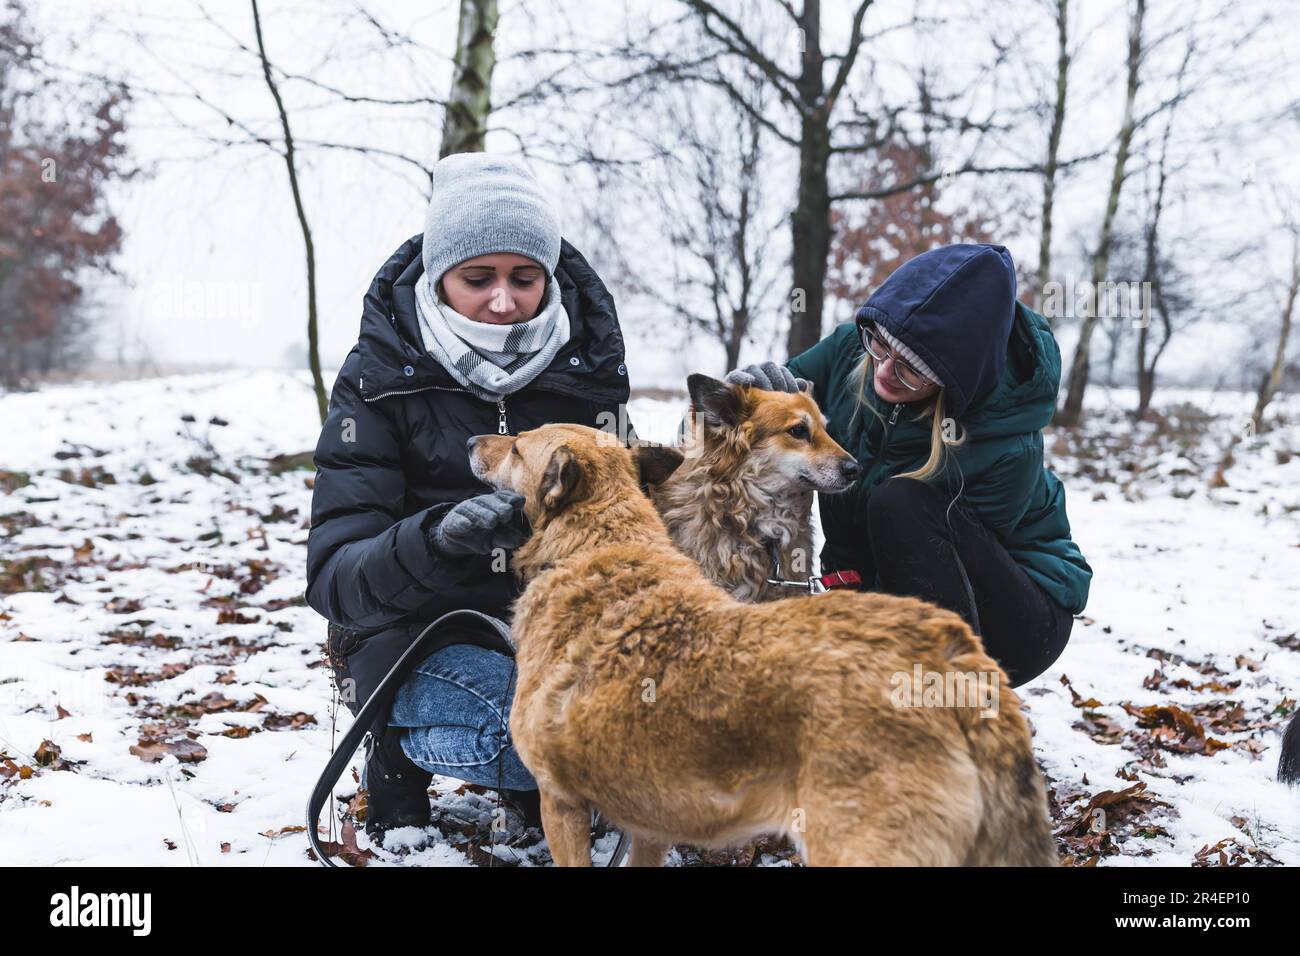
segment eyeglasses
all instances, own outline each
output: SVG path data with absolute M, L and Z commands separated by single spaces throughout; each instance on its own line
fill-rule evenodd
M 872 323 L 859 322 L 859 330 L 863 346 L 876 363 L 883 363 L 892 357 L 893 380 L 909 391 L 918 391 L 934 383 L 891 350 Z

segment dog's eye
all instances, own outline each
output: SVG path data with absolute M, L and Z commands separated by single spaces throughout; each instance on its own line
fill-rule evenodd
M 518 450 L 518 445 L 511 445 L 511 454 L 517 456 L 520 454 Z
M 788 434 L 799 440 L 807 440 L 811 437 L 808 427 L 801 423 L 788 430 Z

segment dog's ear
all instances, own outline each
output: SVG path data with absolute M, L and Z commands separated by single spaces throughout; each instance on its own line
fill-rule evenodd
M 660 445 L 638 445 L 632 449 L 639 476 L 639 481 L 643 485 L 657 484 L 667 479 L 684 460 L 684 455 L 679 449 Z
M 550 512 L 556 511 L 577 498 L 583 486 L 584 476 L 581 466 L 571 450 L 566 445 L 560 445 L 554 450 L 545 470 L 539 488 L 540 502 L 543 510 Z
M 691 398 L 692 408 L 703 414 L 705 424 L 714 427 L 736 427 L 742 419 L 744 412 L 744 401 L 740 387 L 696 373 L 688 376 L 688 391 Z

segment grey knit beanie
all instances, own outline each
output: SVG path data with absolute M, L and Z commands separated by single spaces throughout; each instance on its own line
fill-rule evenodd
M 875 329 L 891 348 L 902 356 L 906 362 L 932 382 L 942 387 L 943 383 L 939 377 L 921 358 L 918 354 L 899 339 L 884 328 L 877 321 Z
M 431 178 L 432 196 L 426 215 L 422 254 L 427 280 L 434 289 L 444 273 L 459 263 L 481 255 L 507 252 L 527 256 L 541 264 L 549 276 L 554 274 L 560 256 L 560 231 L 558 218 L 533 174 L 521 162 L 507 157 L 474 152 L 448 155 L 434 165 Z

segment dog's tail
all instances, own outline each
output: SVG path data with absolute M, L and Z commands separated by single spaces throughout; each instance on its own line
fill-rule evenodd
M 996 674 L 996 686 L 985 702 L 994 706 L 984 708 L 961 707 L 955 708 L 979 775 L 984 815 L 973 847 L 964 865 L 1060 866 L 1051 827 L 1044 779 L 1033 755 L 1029 725 L 1021 710 L 1021 703 L 1000 668 L 989 671 L 990 659 L 981 653 L 951 657 L 948 664 L 960 671 Z
M 1300 784 L 1300 711 L 1297 711 L 1292 717 L 1283 738 L 1281 752 L 1278 765 L 1277 777 L 1280 782 L 1290 785 Z

